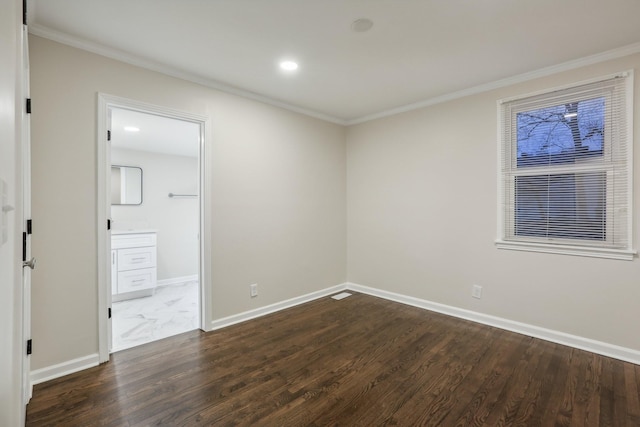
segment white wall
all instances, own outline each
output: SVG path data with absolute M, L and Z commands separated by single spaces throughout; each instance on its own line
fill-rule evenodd
M 19 60 L 21 53 L 20 33 L 21 29 L 21 2 L 10 0 L 1 0 L 0 5 L 0 50 L 0 135 L 0 178 L 7 183 L 8 193 L 7 203 L 17 209 L 7 214 L 8 238 L 6 243 L 2 243 L 2 233 L 0 229 L 0 426 L 15 426 L 22 425 L 24 421 L 24 409 L 21 396 L 21 378 L 23 353 L 22 332 L 22 286 L 20 270 L 21 258 L 21 241 L 18 237 L 21 233 L 21 195 L 19 174 L 21 170 L 18 166 L 21 161 L 19 141 L 20 135 L 20 113 L 23 100 L 17 97 L 21 73 Z M 2 221 L 2 199 L 0 194 L 0 225 Z
M 213 296 L 208 303 L 216 319 L 264 306 L 342 283 L 346 280 L 346 221 L 345 152 L 344 129 L 339 126 L 146 70 L 40 38 L 32 36 L 31 49 L 33 113 L 33 218 L 39 229 L 32 246 L 40 264 L 33 274 L 33 337 L 37 345 L 31 365 L 35 370 L 98 353 L 97 321 L 96 204 L 96 115 L 97 91 L 209 117 L 212 124 L 206 143 L 212 159 L 211 178 L 204 186 L 212 205 L 212 256 L 207 262 L 211 265 Z M 261 294 L 252 300 L 249 295 L 249 284 L 258 282 Z
M 495 248 L 497 213 L 497 100 L 640 67 L 640 54 L 579 69 L 351 127 L 347 131 L 348 229 L 348 277 L 351 282 L 583 337 L 640 351 L 640 309 L 640 261 L 623 261 L 501 250 Z M 635 104 L 635 140 L 639 141 L 640 92 L 636 75 Z M 640 174 L 636 173 L 634 181 L 635 219 L 639 214 Z M 482 300 L 471 298 L 472 283 L 484 286 Z M 640 150 L 635 150 L 635 164 L 640 166 Z M 638 245 L 638 228 L 636 223 L 634 239 Z
M 143 203 L 139 205 L 112 205 L 111 210 L 114 230 L 147 228 L 156 229 L 158 233 L 157 252 L 158 280 L 165 280 L 198 274 L 199 202 L 197 198 L 169 198 L 167 193 L 188 194 L 198 194 L 198 158 L 113 148 L 111 153 L 112 164 L 117 165 L 141 167 L 143 172 Z
M 555 75 L 348 128 L 341 127 L 203 87 L 34 37 L 32 41 L 32 87 L 36 113 L 33 117 L 34 167 L 34 219 L 39 231 L 33 247 L 41 262 L 34 274 L 34 337 L 39 346 L 32 363 L 35 369 L 97 353 L 95 118 L 96 92 L 103 92 L 212 117 L 213 131 L 207 143 L 213 154 L 213 168 L 207 191 L 212 201 L 212 268 L 213 294 L 210 304 L 217 319 L 348 281 L 633 349 L 640 350 L 640 338 L 634 326 L 640 324 L 639 260 L 630 262 L 499 250 L 495 248 L 497 204 L 497 139 L 496 100 L 596 77 L 640 66 L 640 54 Z M 471 284 L 484 286 L 483 299 L 471 298 Z M 249 299 L 248 284 L 258 282 L 261 297 Z M 636 214 L 640 197 L 640 177 L 635 175 Z M 640 96 L 636 82 L 636 140 Z M 640 165 L 640 151 L 636 150 L 634 162 Z M 58 310 L 61 305 L 74 310 Z

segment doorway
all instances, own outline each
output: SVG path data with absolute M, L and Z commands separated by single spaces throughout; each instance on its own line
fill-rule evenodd
M 204 146 L 205 118 L 120 98 L 99 94 L 99 128 L 104 128 L 105 138 L 99 138 L 99 151 L 99 214 L 103 213 L 106 225 L 104 232 L 99 234 L 99 264 L 101 305 L 105 304 L 108 315 L 100 324 L 100 359 L 106 361 L 110 352 L 121 350 L 198 328 L 207 330 L 207 284 L 203 258 L 206 249 L 202 242 L 204 223 L 204 205 L 203 188 L 205 167 Z
M 111 207 L 110 214 L 111 222 L 112 352 L 121 350 L 199 328 L 199 314 L 198 238 L 199 230 L 199 124 L 135 110 L 113 107 L 110 110 Z

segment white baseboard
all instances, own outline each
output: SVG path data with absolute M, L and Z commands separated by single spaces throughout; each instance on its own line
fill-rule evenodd
M 346 289 L 346 284 L 341 284 L 332 287 L 259 308 L 238 314 L 215 320 L 210 325 L 212 330 L 223 328 L 231 325 L 249 320 L 321 298 L 342 291 Z M 98 366 L 99 362 L 99 354 L 97 353 L 55 365 L 31 371 L 30 375 L 31 379 L 31 384 L 34 385 L 54 379 L 79 371 L 93 367 Z M 193 276 L 184 276 L 188 279 L 182 281 L 187 281 Z M 197 281 L 197 274 L 195 278 Z
M 472 311 L 425 300 L 352 283 L 346 283 L 347 289 L 416 307 L 475 322 L 545 340 L 628 362 L 640 365 L 640 351 L 586 338 L 515 321 Z
M 197 274 L 193 275 L 185 276 L 171 278 L 167 279 L 157 280 L 157 286 L 166 286 L 185 283 L 186 282 L 197 281 L 199 278 Z
M 346 290 L 350 290 L 396 302 L 491 326 L 556 343 L 591 352 L 605 356 L 640 365 L 640 351 L 553 330 L 451 306 L 353 283 L 348 282 L 342 284 L 234 315 L 212 321 L 209 330 L 215 330 L 253 319 L 302 304 Z M 99 357 L 97 353 L 30 372 L 33 385 L 99 365 Z
M 342 291 L 346 289 L 346 284 L 341 284 L 335 286 L 301 296 L 262 307 L 234 315 L 212 321 L 210 325 L 212 330 L 220 329 L 229 326 L 289 308 L 302 304 Z
M 67 375 L 73 373 L 99 365 L 99 357 L 98 353 L 97 353 L 68 361 L 55 365 L 31 371 L 30 376 L 32 386 L 41 383 Z

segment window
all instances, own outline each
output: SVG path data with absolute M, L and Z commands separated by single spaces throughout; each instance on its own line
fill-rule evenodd
M 500 132 L 500 176 L 499 237 L 497 243 L 498 248 L 572 254 L 621 259 L 633 259 L 631 227 L 632 118 L 631 113 L 632 73 L 630 72 L 597 81 L 499 102 Z

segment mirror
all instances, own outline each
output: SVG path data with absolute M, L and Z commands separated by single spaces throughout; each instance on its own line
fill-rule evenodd
M 142 205 L 142 169 L 138 167 L 124 166 L 119 166 L 113 165 L 111 168 L 111 205 Z

